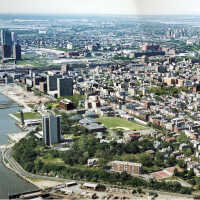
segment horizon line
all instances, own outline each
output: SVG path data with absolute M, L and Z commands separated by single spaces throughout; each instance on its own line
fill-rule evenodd
M 93 16 L 103 16 L 105 15 L 110 16 L 108 15 L 113 16 L 117 16 L 115 15 L 122 16 L 200 16 L 200 14 L 194 14 L 190 13 L 192 14 L 187 13 L 183 14 L 185 13 L 168 14 L 133 14 L 127 13 L 129 14 L 119 13 L 0 13 L 0 15 L 44 15 L 42 16 L 49 15 L 58 15 L 62 16 L 67 15 L 65 16 L 69 15 L 73 15 L 78 16 L 78 15 Z

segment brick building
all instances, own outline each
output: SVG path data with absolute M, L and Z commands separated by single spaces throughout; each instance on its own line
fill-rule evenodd
M 121 172 L 119 173 L 126 172 L 127 174 L 134 175 L 138 175 L 142 173 L 142 164 L 140 163 L 136 163 L 121 161 L 114 161 L 110 162 L 111 166 L 111 170 L 115 172 Z
M 64 99 L 60 101 L 59 104 L 60 108 L 66 110 L 71 110 L 75 108 L 73 104 L 70 100 L 66 99 Z

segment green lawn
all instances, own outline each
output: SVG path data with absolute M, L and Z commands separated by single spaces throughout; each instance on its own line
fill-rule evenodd
M 60 158 L 42 158 L 41 160 L 46 164 L 50 164 L 62 166 L 66 166 L 65 162 Z
M 64 167 L 68 168 L 68 167 L 76 169 L 85 169 L 89 170 L 88 169 L 87 165 L 77 165 L 77 164 L 73 166 L 67 164 L 60 158 L 47 158 L 41 157 L 43 158 L 38 158 L 46 165 L 60 166 Z M 98 171 L 98 168 L 90 168 L 91 171 Z
M 117 128 L 127 130 L 125 129 L 129 130 L 127 129 L 134 130 L 143 130 L 148 128 L 146 127 L 131 121 L 126 120 L 126 119 L 111 117 L 100 117 L 102 118 L 98 118 L 97 121 L 103 124 L 104 124 L 105 127 L 109 129 L 115 129 Z
M 24 113 L 24 120 L 33 119 L 41 119 L 41 115 L 39 113 L 35 112 L 26 112 L 28 113 Z M 20 113 L 15 113 L 14 115 L 18 118 L 20 118 Z
M 22 55 L 22 60 L 17 61 L 17 63 L 15 64 L 20 65 L 35 66 L 46 66 L 48 64 L 47 59 L 46 57 L 30 56 L 26 55 Z

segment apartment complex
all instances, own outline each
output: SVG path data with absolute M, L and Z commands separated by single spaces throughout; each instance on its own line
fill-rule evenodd
M 111 166 L 111 170 L 115 172 L 120 172 L 118 173 L 126 172 L 127 174 L 134 175 L 138 175 L 142 173 L 142 164 L 140 163 L 136 163 L 121 161 L 113 161 L 109 163 L 112 165 Z

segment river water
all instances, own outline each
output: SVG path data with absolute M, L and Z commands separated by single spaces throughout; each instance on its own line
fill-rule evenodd
M 4 167 L 2 163 L 2 158 L 0 154 L 0 199 L 4 199 L 8 198 L 8 194 L 14 194 L 22 192 L 30 191 L 38 188 L 36 188 L 36 187 L 29 183 L 28 183 L 13 172 L 10 170 Z M 16 133 L 21 131 L 15 123 L 17 122 L 10 117 L 9 118 L 8 114 L 16 112 L 19 110 L 19 107 L 14 107 L 10 106 L 10 108 L 0 109 L 0 145 L 8 143 L 8 139 L 7 135 L 11 133 Z M 10 99 L 0 93 L 0 103 L 10 102 Z

